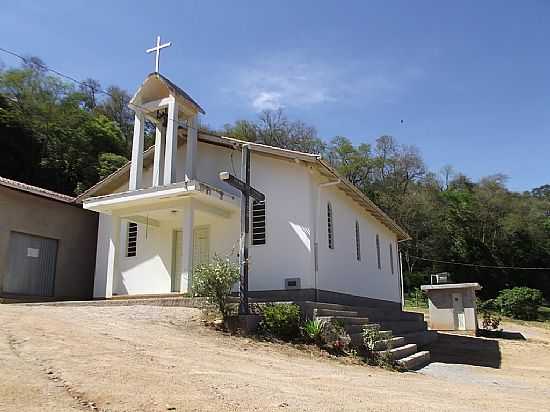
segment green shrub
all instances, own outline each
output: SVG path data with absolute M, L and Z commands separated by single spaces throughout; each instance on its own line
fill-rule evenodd
M 195 296 L 204 296 L 208 298 L 210 302 L 216 305 L 224 320 L 229 316 L 228 300 L 232 287 L 239 279 L 239 267 L 228 258 L 223 258 L 215 255 L 213 259 L 210 263 L 199 265 L 193 270 L 193 292 Z
M 262 312 L 262 319 L 259 326 L 261 331 L 268 334 L 283 340 L 293 340 L 300 336 L 300 307 L 294 304 L 270 304 L 263 307 Z
M 367 350 L 367 351 L 372 352 L 375 350 L 375 343 L 380 340 L 382 340 L 382 337 L 380 333 L 380 325 L 367 325 L 363 327 L 362 333 L 363 343 Z
M 516 288 L 502 290 L 494 301 L 495 307 L 504 315 L 519 319 L 528 320 L 533 320 L 538 318 L 538 308 L 542 303 L 543 299 L 542 292 L 539 290 L 526 287 L 514 287 Z
M 384 340 L 389 340 L 392 338 L 391 334 L 382 335 L 380 331 L 380 325 L 366 325 L 363 329 L 362 334 L 364 346 L 366 347 L 368 361 L 372 364 L 388 369 L 395 369 L 396 364 L 390 351 L 392 347 L 390 343 L 388 343 L 385 350 L 381 351 L 376 351 L 375 345 L 377 341 Z
M 489 311 L 483 311 L 482 314 L 482 325 L 483 329 L 490 330 L 496 330 L 500 327 L 501 317 L 495 315 Z
M 344 324 L 340 321 L 336 320 L 332 320 L 325 323 L 321 335 L 321 340 L 324 345 L 330 349 L 334 350 L 338 352 L 344 352 L 348 350 L 351 339 L 349 335 L 345 329 Z
M 428 300 L 426 294 L 419 288 L 415 288 L 408 294 L 407 299 L 407 303 L 409 306 L 416 307 L 427 307 L 428 305 Z
M 323 329 L 325 325 L 325 321 L 318 319 L 315 319 L 306 321 L 302 328 L 302 332 L 305 338 L 309 341 L 319 345 L 322 343 L 322 335 Z

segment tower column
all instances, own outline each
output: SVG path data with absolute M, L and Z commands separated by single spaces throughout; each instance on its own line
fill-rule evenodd
M 118 266 L 120 243 L 121 219 L 119 216 L 113 215 L 111 217 L 111 224 L 109 236 L 109 241 L 107 259 L 107 269 L 105 279 L 105 283 L 103 291 L 98 294 L 101 295 L 106 298 L 111 298 L 113 290 L 113 282 L 118 273 Z
M 132 145 L 132 152 L 129 182 L 129 190 L 135 190 L 141 188 L 143 167 L 143 158 L 144 136 L 144 115 L 139 112 L 135 113 L 134 129 Z
M 182 263 L 181 267 L 182 271 L 181 275 L 180 288 L 180 293 L 191 292 L 192 286 L 193 251 L 193 238 L 194 216 L 194 205 L 192 200 L 188 199 L 183 210 L 182 225 Z
M 186 162 L 185 171 L 185 181 L 195 180 L 196 176 L 197 149 L 198 141 L 197 143 L 198 133 L 198 120 L 196 114 L 191 117 L 187 130 Z
M 153 187 L 155 187 L 163 185 L 164 174 L 165 158 L 166 132 L 166 128 L 158 124 L 156 128 L 155 143 L 154 155 L 153 174 Z
M 177 142 L 178 120 L 178 108 L 175 100 L 173 97 L 168 105 L 168 114 L 166 135 L 165 148 L 164 175 L 163 185 L 168 185 L 175 182 L 175 166 L 177 151 Z

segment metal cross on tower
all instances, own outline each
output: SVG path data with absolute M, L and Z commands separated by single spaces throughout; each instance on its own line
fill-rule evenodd
M 167 47 L 171 46 L 171 42 L 166 43 L 161 45 L 161 41 L 160 36 L 157 36 L 156 45 L 155 47 L 146 50 L 147 54 L 148 53 L 156 52 L 155 68 L 155 72 L 159 74 L 159 64 L 160 50 Z

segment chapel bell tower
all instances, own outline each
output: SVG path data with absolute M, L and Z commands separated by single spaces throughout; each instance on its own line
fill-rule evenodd
M 142 188 L 143 155 L 144 145 L 144 123 L 146 119 L 154 123 L 156 128 L 153 171 L 153 186 L 169 185 L 175 182 L 175 168 L 178 140 L 178 128 L 187 129 L 187 139 L 185 171 L 185 181 L 195 180 L 198 125 L 198 114 L 205 114 L 204 110 L 184 91 L 158 72 L 159 66 L 159 53 L 161 48 L 167 47 L 171 44 L 160 45 L 160 37 L 157 37 L 157 46 L 146 52 L 156 51 L 156 71 L 148 75 L 144 82 L 130 101 L 129 106 L 135 113 L 131 163 L 129 183 L 129 190 L 136 190 Z

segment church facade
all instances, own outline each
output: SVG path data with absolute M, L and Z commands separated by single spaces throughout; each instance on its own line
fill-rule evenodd
M 282 149 L 203 132 L 198 129 L 198 117 L 205 112 L 189 95 L 156 71 L 149 75 L 132 99 L 130 106 L 136 113 L 131 162 L 81 195 L 84 208 L 99 213 L 99 223 L 94 288 L 94 298 L 109 298 L 114 295 L 191 293 L 193 285 L 193 266 L 210 261 L 215 255 L 237 260 L 241 233 L 240 192 L 219 178 L 219 174 L 225 171 L 240 177 L 242 147 L 249 147 L 251 185 L 265 195 L 265 201 L 250 200 L 249 296 L 277 300 L 311 300 L 358 305 L 385 304 L 401 305 L 402 283 L 398 242 L 409 239 L 407 233 L 370 200 L 317 155 Z M 144 121 L 154 122 L 156 129 L 155 145 L 143 152 Z

